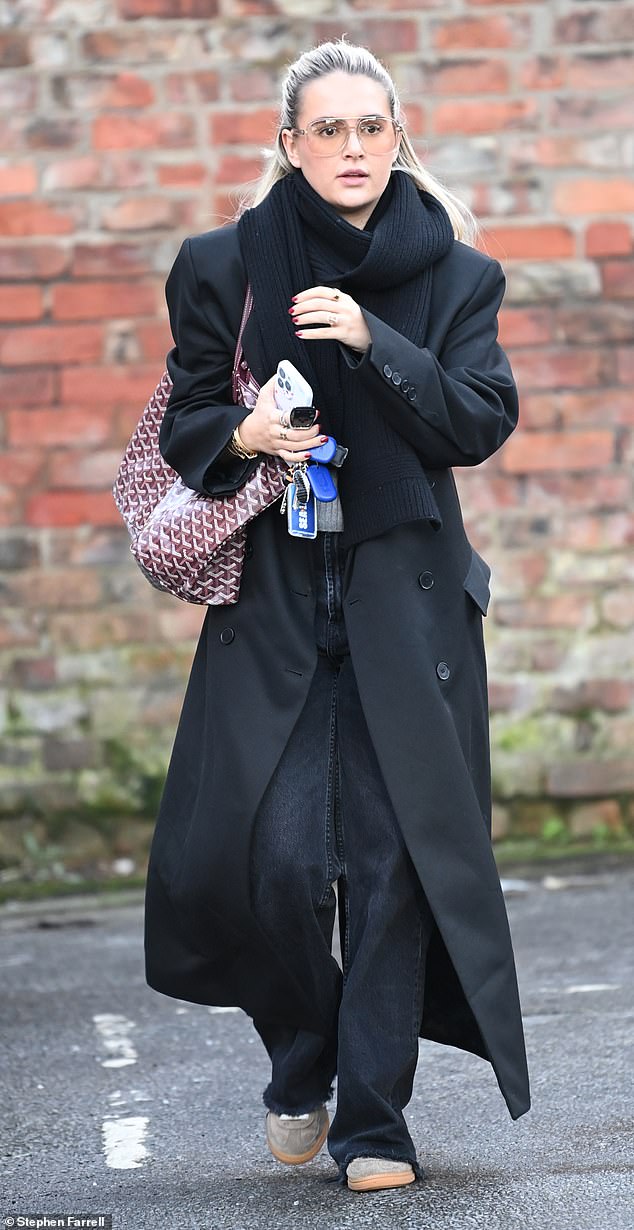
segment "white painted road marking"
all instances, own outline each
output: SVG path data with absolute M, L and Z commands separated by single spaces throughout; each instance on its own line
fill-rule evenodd
M 102 1126 L 103 1144 L 107 1165 L 111 1168 L 120 1169 L 139 1168 L 149 1155 L 144 1142 L 149 1121 L 148 1117 L 134 1116 L 125 1118 L 103 1120 Z
M 114 1014 L 96 1014 L 93 1018 L 102 1045 L 109 1054 L 109 1057 L 101 1061 L 103 1067 L 117 1068 L 136 1063 L 138 1057 L 136 1050 L 128 1036 L 130 1031 L 136 1027 L 135 1023 L 122 1015 Z

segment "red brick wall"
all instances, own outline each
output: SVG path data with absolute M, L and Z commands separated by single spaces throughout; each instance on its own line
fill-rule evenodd
M 539 831 L 555 812 L 580 833 L 600 823 L 614 829 L 627 821 L 627 798 L 634 787 L 631 626 L 634 586 L 631 546 L 632 302 L 633 291 L 631 85 L 634 8 L 626 3 L 453 0 L 313 0 L 308 21 L 296 0 L 11 0 L 0 34 L 0 266 L 2 453 L 0 460 L 1 576 L 0 650 L 7 705 L 0 774 L 4 812 L 48 814 L 73 808 L 97 816 L 154 807 L 201 612 L 154 593 L 134 568 L 109 491 L 121 450 L 161 370 L 170 341 L 164 312 L 163 281 L 183 236 L 216 224 L 231 213 L 230 190 L 256 175 L 259 149 L 271 136 L 282 66 L 308 44 L 344 32 L 385 57 L 403 94 L 410 130 L 430 168 L 468 199 L 485 224 L 485 245 L 506 266 L 509 287 L 501 327 L 522 391 L 522 425 L 500 454 L 474 472 L 457 472 L 471 537 L 494 566 L 494 599 L 486 626 L 491 683 L 496 829 Z

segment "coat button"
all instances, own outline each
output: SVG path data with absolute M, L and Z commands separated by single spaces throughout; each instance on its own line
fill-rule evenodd
M 412 385 L 408 388 L 407 396 L 410 401 L 415 401 L 417 396 L 417 392 L 416 387 Z
M 419 584 L 423 589 L 427 590 L 432 588 L 434 584 L 434 577 L 432 573 L 428 571 L 423 571 L 418 578 Z
M 226 645 L 231 643 L 235 637 L 235 633 L 232 627 L 227 627 L 222 630 L 220 634 L 220 639 L 221 643 Z
M 405 394 L 407 393 L 410 387 L 409 383 L 407 380 L 403 380 L 402 383 L 401 387 L 401 391 Z
M 450 669 L 447 663 L 442 661 L 437 664 L 436 668 L 436 672 L 439 679 L 443 680 L 447 680 L 450 676 Z
M 402 381 L 402 376 L 398 371 L 394 371 L 391 378 L 393 384 L 397 387 L 401 385 Z
M 387 379 L 390 379 L 392 375 L 392 369 L 390 365 L 386 363 L 383 368 L 383 373 Z

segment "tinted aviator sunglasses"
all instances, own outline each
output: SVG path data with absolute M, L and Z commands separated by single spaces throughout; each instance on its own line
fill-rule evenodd
M 325 117 L 314 120 L 303 129 L 295 128 L 291 130 L 295 135 L 304 135 L 309 151 L 318 156 L 331 156 L 340 153 L 344 148 L 353 129 L 348 122 L 348 118 L 353 120 L 358 141 L 365 153 L 384 154 L 392 152 L 398 145 L 399 134 L 403 131 L 403 126 L 394 119 L 378 115 L 367 115 L 360 117 Z

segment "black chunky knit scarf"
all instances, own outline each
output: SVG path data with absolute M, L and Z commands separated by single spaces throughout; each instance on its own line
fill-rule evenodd
M 388 186 L 363 231 L 344 220 L 309 184 L 300 171 L 280 179 L 260 205 L 244 212 L 237 225 L 241 250 L 254 299 L 254 312 L 267 380 L 281 359 L 289 359 L 312 385 L 322 428 L 350 449 L 338 476 L 344 523 L 341 542 L 346 548 L 405 522 L 426 518 L 438 529 L 442 521 L 420 458 L 410 444 L 388 424 L 366 395 L 362 379 L 346 361 L 343 348 L 337 341 L 296 339 L 289 311 L 292 296 L 316 284 L 338 287 L 415 344 L 424 347 L 428 321 L 433 264 L 448 251 L 455 238 L 445 208 L 430 194 L 419 191 L 407 173 L 393 170 Z

